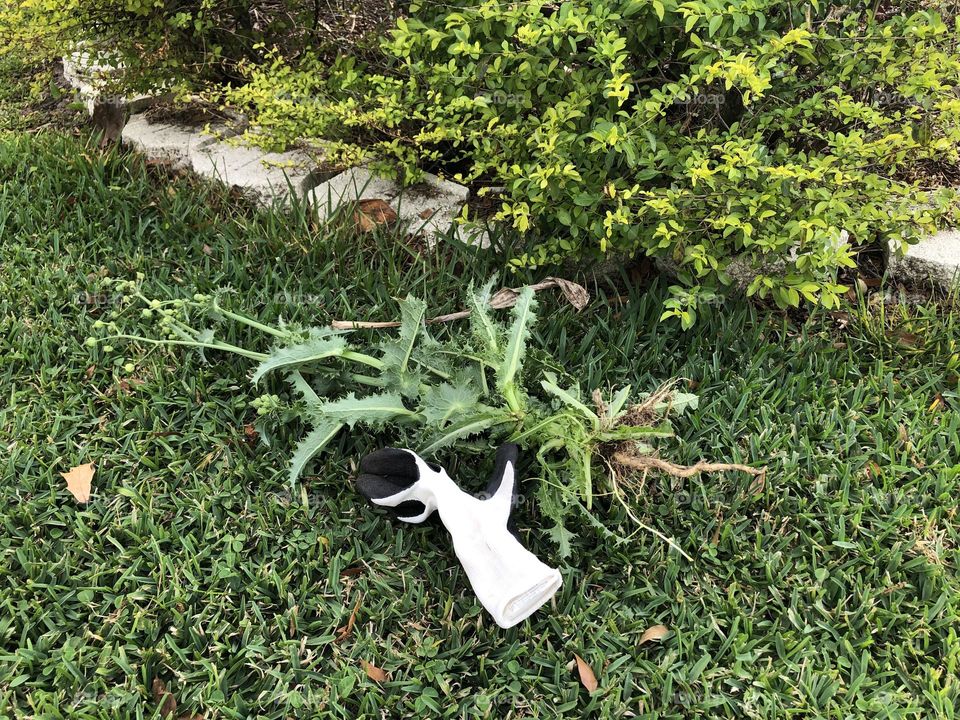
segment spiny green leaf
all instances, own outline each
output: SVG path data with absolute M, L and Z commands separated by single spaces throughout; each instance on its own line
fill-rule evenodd
M 397 301 L 401 311 L 401 324 L 398 338 L 381 343 L 384 385 L 400 392 L 404 397 L 412 398 L 417 395 L 422 379 L 420 373 L 411 369 L 411 359 L 414 357 L 419 335 L 423 332 L 423 325 L 427 307 L 425 302 L 411 295 L 404 300 Z
M 511 327 L 504 357 L 497 374 L 498 386 L 502 389 L 514 381 L 521 368 L 525 349 L 526 340 L 529 334 L 530 327 L 535 319 L 536 302 L 532 288 L 526 285 L 520 292 L 512 313 L 514 320 Z
M 433 435 L 421 449 L 421 454 L 430 455 L 443 448 L 461 439 L 480 433 L 493 427 L 511 420 L 510 416 L 505 413 L 479 404 L 478 408 L 486 411 L 469 415 L 443 428 L 443 430 Z
M 301 399 L 309 404 L 314 404 L 322 402 L 319 397 L 312 387 L 303 376 L 300 371 L 294 370 L 287 374 L 287 379 L 294 391 Z
M 384 368 L 381 372 L 381 378 L 384 387 L 388 387 L 399 392 L 406 398 L 415 398 L 419 393 L 420 386 L 423 381 L 422 373 L 414 369 L 404 369 L 408 359 L 407 352 L 405 348 L 397 342 L 392 342 L 381 346 L 382 354 L 380 358 L 384 364 Z
M 262 377 L 268 373 L 281 368 L 293 367 L 334 357 L 342 356 L 347 349 L 345 340 L 337 335 L 330 335 L 325 337 L 321 336 L 304 343 L 281 348 L 276 350 L 258 366 L 253 378 L 254 383 L 258 382 Z
M 309 461 L 331 441 L 344 426 L 344 423 L 333 420 L 317 422 L 309 433 L 299 442 L 290 462 L 288 477 L 291 485 L 297 481 Z
M 545 391 L 561 400 L 567 406 L 577 410 L 593 423 L 595 427 L 599 427 L 600 420 L 597 414 L 588 406 L 581 401 L 579 397 L 579 389 L 575 390 L 565 390 L 557 385 L 557 378 L 555 374 L 551 372 L 543 372 L 544 380 L 541 381 L 541 385 Z
M 398 343 L 402 352 L 397 358 L 401 363 L 399 368 L 402 372 L 407 370 L 412 352 L 424 322 L 427 306 L 424 301 L 409 294 L 406 299 L 398 301 L 401 312 L 401 323 Z
M 431 387 L 423 394 L 422 405 L 420 412 L 427 423 L 440 426 L 474 411 L 479 402 L 480 392 L 476 387 L 463 384 L 453 385 L 449 383 L 443 383 Z
M 470 313 L 471 332 L 479 343 L 489 362 L 495 365 L 500 363 L 500 328 L 491 316 L 489 303 L 495 278 L 491 278 L 480 290 L 475 292 L 471 289 L 467 294 L 467 302 Z
M 341 399 L 325 402 L 311 407 L 310 411 L 313 416 L 327 420 L 345 423 L 352 427 L 358 422 L 375 426 L 402 417 L 413 417 L 417 414 L 405 406 L 401 395 L 393 393 L 383 393 L 356 399 L 354 392 L 349 395 Z
M 632 387 L 628 385 L 617 392 L 608 404 L 607 411 L 607 420 L 610 421 L 616 420 L 626 405 Z
M 550 528 L 549 535 L 552 541 L 558 545 L 558 553 L 561 558 L 568 558 L 571 554 L 571 547 L 570 542 L 573 537 L 573 533 L 566 529 L 562 522 L 558 521 Z

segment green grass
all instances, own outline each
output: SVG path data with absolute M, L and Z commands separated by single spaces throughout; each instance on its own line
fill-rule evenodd
M 958 696 L 960 585 L 957 578 L 960 420 L 957 386 L 959 317 L 949 309 L 909 305 L 853 311 L 846 330 L 821 313 L 800 326 L 732 300 L 687 333 L 657 321 L 664 290 L 585 280 L 595 300 L 579 315 L 547 295 L 532 344 L 559 358 L 587 385 L 647 387 L 677 375 L 697 383 L 702 406 L 677 421 L 678 439 L 663 448 L 672 461 L 725 460 L 770 466 L 764 488 L 737 474 L 677 480 L 650 475 L 634 507 L 640 518 L 676 540 L 695 560 L 690 563 L 645 532 L 623 543 L 584 521 L 554 603 L 509 632 L 498 629 L 475 600 L 440 527 L 395 525 L 364 503 L 350 482 L 356 460 L 390 437 L 345 436 L 290 498 L 284 476 L 298 427 L 277 427 L 269 447 L 248 441 L 245 427 L 255 421 L 249 363 L 236 358 L 127 344 L 109 354 L 83 346 L 95 319 L 109 320 L 113 298 L 96 296 L 97 277 L 144 275 L 147 294 L 172 297 L 231 286 L 236 306 L 267 320 L 389 319 L 394 296 L 415 292 L 439 312 L 452 311 L 468 280 L 483 280 L 503 267 L 503 258 L 446 247 L 423 254 L 392 237 L 358 237 L 345 229 L 313 228 L 299 215 L 253 214 L 222 193 L 182 179 L 171 184 L 137 161 L 54 136 L 0 135 L 0 528 L 0 715 L 18 717 L 158 717 L 150 683 L 162 678 L 185 712 L 213 717 L 674 717 L 954 717 Z M 89 460 L 97 464 L 92 503 L 81 507 L 70 496 L 59 473 Z M 548 562 L 559 562 L 529 502 L 517 517 L 527 545 Z M 577 652 L 595 668 L 601 689 L 590 697 L 567 666 Z M 599 497 L 595 511 L 616 534 L 634 531 L 616 504 Z M 644 629 L 660 622 L 673 631 L 662 643 L 638 644 Z M 382 687 L 366 678 L 364 659 L 391 673 Z M 453 477 L 480 486 L 483 472 L 461 466 Z M 335 640 L 355 606 L 352 636 Z M 520 488 L 528 494 L 536 482 L 527 472 Z

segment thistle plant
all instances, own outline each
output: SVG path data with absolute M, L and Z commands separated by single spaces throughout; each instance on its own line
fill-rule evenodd
M 121 281 L 119 288 L 142 308 L 141 315 L 157 322 L 158 338 L 116 333 L 95 343 L 125 339 L 230 352 L 258 362 L 251 378 L 255 385 L 276 374 L 284 378 L 297 399 L 295 413 L 308 427 L 290 459 L 289 480 L 295 484 L 310 462 L 346 428 L 361 426 L 377 432 L 389 426 L 401 429 L 421 456 L 429 457 L 446 448 L 473 443 L 480 436 L 518 443 L 535 456 L 541 472 L 538 494 L 539 507 L 552 523 L 550 533 L 564 556 L 570 552 L 569 518 L 584 512 L 595 526 L 605 527 L 594 515 L 594 498 L 602 491 L 623 502 L 635 522 L 612 469 L 598 475 L 595 468 L 603 458 L 610 469 L 615 457 L 639 458 L 653 452 L 652 440 L 673 435 L 667 413 L 697 406 L 697 397 L 666 387 L 646 396 L 635 396 L 628 385 L 605 399 L 598 389 L 589 394 L 576 383 L 563 382 L 554 372 L 525 369 L 530 331 L 536 320 L 537 302 L 531 287 L 522 289 L 507 319 L 496 318 L 490 306 L 492 280 L 479 290 L 468 290 L 469 329 L 441 342 L 428 331 L 425 301 L 412 296 L 399 300 L 400 327 L 394 336 L 371 340 L 358 331 L 333 330 L 325 327 L 271 326 L 222 307 L 217 296 L 195 295 L 192 299 L 158 300 L 143 296 L 136 283 Z M 238 322 L 270 337 L 274 348 L 268 353 L 257 352 L 218 339 L 210 322 Z M 254 404 L 260 414 L 275 413 L 280 403 L 276 395 L 262 395 Z M 674 542 L 650 528 L 646 528 L 675 547 Z M 116 332 L 115 321 L 103 327 Z

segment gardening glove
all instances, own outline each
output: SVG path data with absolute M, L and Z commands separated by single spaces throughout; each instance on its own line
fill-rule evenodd
M 508 527 L 515 482 L 515 468 L 518 451 L 517 445 L 507 444 L 498 449 L 494 473 L 483 496 L 475 497 L 461 490 L 441 467 L 426 462 L 411 450 L 386 448 L 367 455 L 361 462 L 361 474 L 357 480 L 359 491 L 375 505 L 391 508 L 400 520 L 420 524 L 436 510 L 452 538 L 455 552 L 465 571 L 475 594 L 500 627 L 508 628 L 527 618 L 552 597 L 562 583 L 559 571 L 547 566 L 523 546 Z

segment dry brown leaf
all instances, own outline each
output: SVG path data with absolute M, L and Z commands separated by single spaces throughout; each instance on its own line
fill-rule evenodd
M 362 597 L 356 601 L 356 603 L 349 617 L 346 625 L 338 629 L 335 642 L 341 642 L 348 638 L 352 633 L 356 618 L 357 612 L 360 606 Z
M 176 714 L 177 707 L 177 703 L 172 694 L 168 690 L 164 682 L 158 678 L 154 678 L 151 688 L 153 697 L 155 703 L 161 706 L 160 712 L 162 717 L 170 717 Z
M 365 660 L 361 660 L 361 664 L 367 676 L 375 682 L 380 683 L 384 682 L 388 680 L 388 675 L 384 670 Z
M 639 641 L 638 645 L 642 645 L 647 642 L 663 640 L 670 632 L 667 626 L 661 624 L 657 624 L 646 629 Z
M 371 232 L 381 225 L 391 224 L 397 220 L 397 214 L 387 202 L 381 199 L 360 200 L 354 213 L 354 221 L 357 228 L 363 232 L 367 233 Z
M 568 280 L 562 278 L 548 277 L 545 282 L 554 282 L 560 289 L 569 303 L 578 311 L 582 310 L 589 303 L 590 297 L 588 292 L 583 286 Z
M 583 309 L 589 302 L 590 297 L 588 292 L 584 287 L 566 279 L 549 277 L 543 281 L 530 286 L 535 292 L 554 287 L 559 287 L 569 303 L 578 311 Z M 506 309 L 514 306 L 519 298 L 519 289 L 508 288 L 504 287 L 496 291 L 491 297 L 489 303 L 490 307 L 494 309 Z
M 78 502 L 85 504 L 89 502 L 91 493 L 91 483 L 95 472 L 93 463 L 88 463 L 71 468 L 67 473 L 61 473 L 62 477 L 66 480 L 68 489 Z
M 583 686 L 587 689 L 588 693 L 592 693 L 598 689 L 599 685 L 596 677 L 592 669 L 578 654 L 574 655 L 579 678 Z

